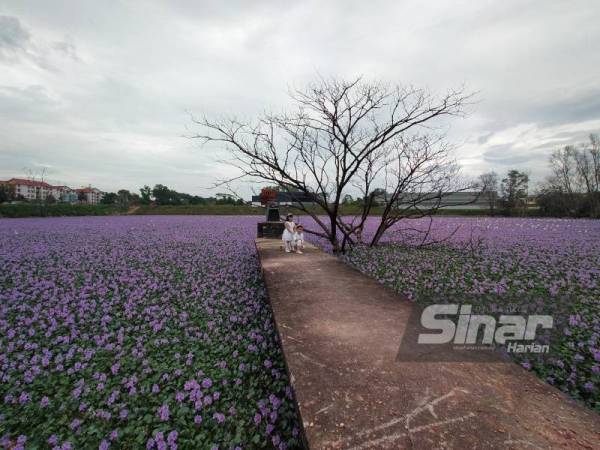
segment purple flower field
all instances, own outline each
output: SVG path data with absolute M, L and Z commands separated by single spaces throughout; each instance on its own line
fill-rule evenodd
M 0 220 L 0 445 L 9 448 L 137 448 L 160 449 L 191 448 L 293 448 L 299 446 L 299 425 L 260 272 L 253 240 L 258 217 L 144 216 L 95 218 Z M 452 236 L 445 242 L 420 249 L 411 245 L 419 240 L 412 228 L 426 229 L 427 221 L 411 222 L 388 235 L 385 244 L 373 250 L 359 245 L 343 257 L 348 263 L 417 301 L 430 295 L 475 295 L 483 301 L 497 301 L 502 294 L 523 295 L 534 292 L 546 299 L 545 309 L 567 313 L 567 322 L 560 330 L 559 349 L 550 358 L 518 360 L 524 367 L 600 412 L 600 221 L 540 219 L 435 218 L 430 241 Z M 372 220 L 365 234 L 375 226 Z
M 344 257 L 349 264 L 416 301 L 426 301 L 447 297 L 455 299 L 468 296 L 482 303 L 496 302 L 500 299 L 517 300 L 516 307 L 533 306 L 542 313 L 555 315 L 555 323 L 560 324 L 550 356 L 529 359 L 522 357 L 517 360 L 527 369 L 532 370 L 540 377 L 600 412 L 600 221 L 555 219 L 483 218 L 438 217 L 434 219 L 429 241 L 445 241 L 428 247 L 415 248 L 413 244 L 421 242 L 422 236 L 411 229 L 427 230 L 429 220 L 413 221 L 398 228 L 386 238 L 386 244 L 376 248 L 357 246 Z M 543 300 L 539 305 L 523 305 L 533 297 Z M 375 222 L 371 220 L 365 234 L 374 229 Z
M 6 448 L 131 448 L 168 449 L 292 448 L 298 446 L 298 422 L 253 243 L 257 217 L 179 217 L 170 216 L 49 219 L 0 220 L 0 445 Z

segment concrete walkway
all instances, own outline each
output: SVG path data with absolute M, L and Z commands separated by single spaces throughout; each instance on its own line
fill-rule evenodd
M 274 314 L 304 426 L 307 443 L 311 449 L 473 449 L 501 448 L 506 449 L 600 449 L 600 416 L 582 407 L 516 364 L 475 362 L 411 363 L 395 361 L 412 304 L 395 293 L 334 258 L 311 246 L 303 255 L 283 253 L 280 249 L 281 241 L 257 239 L 257 245 Z

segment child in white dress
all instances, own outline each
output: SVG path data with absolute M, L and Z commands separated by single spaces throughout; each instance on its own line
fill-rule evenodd
M 304 230 L 302 225 L 296 225 L 293 237 L 294 243 L 294 248 L 297 253 L 302 254 L 302 250 L 304 249 L 304 236 L 303 232 Z
M 288 253 L 292 251 L 294 231 L 295 227 L 295 223 L 293 221 L 293 215 L 288 214 L 284 223 L 284 230 L 282 235 L 282 239 L 284 243 L 285 247 L 285 251 Z

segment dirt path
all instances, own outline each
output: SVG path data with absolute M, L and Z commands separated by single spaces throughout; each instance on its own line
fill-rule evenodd
M 514 449 L 600 449 L 600 416 L 572 401 L 559 391 L 513 363 L 465 362 L 397 362 L 396 357 L 412 304 L 395 293 L 334 258 L 312 247 L 302 255 L 281 253 L 279 241 L 258 239 L 257 245 L 269 294 L 305 430 L 307 444 L 312 449 L 372 449 L 377 448 L 452 449 L 491 448 Z

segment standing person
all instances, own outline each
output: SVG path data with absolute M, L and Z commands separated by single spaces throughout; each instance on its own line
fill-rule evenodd
M 288 214 L 284 222 L 284 231 L 282 235 L 282 239 L 284 242 L 285 247 L 285 251 L 288 253 L 292 251 L 295 224 L 293 221 L 293 214 Z

